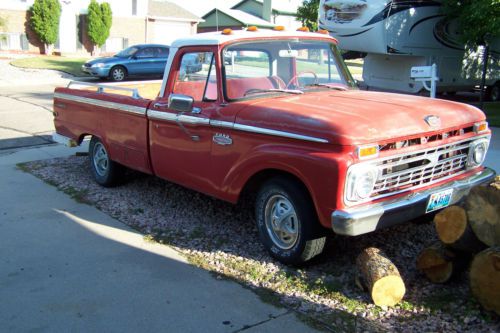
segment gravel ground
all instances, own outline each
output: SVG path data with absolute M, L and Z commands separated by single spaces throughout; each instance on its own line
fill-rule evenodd
M 20 167 L 60 189 L 79 201 L 90 204 L 144 233 L 147 239 L 170 245 L 182 253 L 194 264 L 211 271 L 220 279 L 229 278 L 235 280 L 252 289 L 265 300 L 282 305 L 303 314 L 304 320 L 325 330 L 340 331 L 451 332 L 500 332 L 500 318 L 494 314 L 483 311 L 470 294 L 466 273 L 461 274 L 445 285 L 434 285 L 427 281 L 415 268 L 416 257 L 423 248 L 437 240 L 432 225 L 427 221 L 410 223 L 355 238 L 335 236 L 329 238 L 325 252 L 307 266 L 300 269 L 285 266 L 273 260 L 259 243 L 251 206 L 243 204 L 236 206 L 226 203 L 156 178 L 133 172 L 128 173 L 126 183 L 116 188 L 102 188 L 91 179 L 87 157 L 73 157 L 28 163 Z M 354 282 L 355 271 L 354 262 L 359 252 L 367 246 L 376 246 L 386 252 L 398 268 L 405 282 L 407 290 L 404 301 L 394 308 L 381 308 L 373 305 L 367 293 L 357 288 Z

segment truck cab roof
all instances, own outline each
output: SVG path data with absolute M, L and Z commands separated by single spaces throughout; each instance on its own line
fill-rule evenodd
M 257 29 L 256 31 L 240 30 L 233 30 L 229 33 L 225 33 L 220 31 L 214 32 L 202 33 L 187 37 L 175 40 L 170 47 L 177 48 L 188 46 L 219 45 L 227 44 L 228 43 L 239 40 L 250 40 L 270 38 L 297 38 L 320 39 L 328 39 L 336 43 L 336 39 L 327 34 L 323 34 L 315 32 L 289 31 L 283 30 L 282 31 L 266 29 Z

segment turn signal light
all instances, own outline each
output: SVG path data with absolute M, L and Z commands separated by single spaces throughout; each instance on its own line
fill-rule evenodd
M 278 31 L 284 31 L 285 29 L 285 27 L 283 26 L 275 26 L 273 29 L 273 30 Z
M 371 158 L 378 157 L 379 153 L 379 146 L 377 145 L 373 145 L 371 146 L 362 146 L 357 148 L 357 155 L 359 159 L 366 159 Z
M 228 28 L 227 28 L 223 30 L 222 33 L 224 35 L 231 35 L 232 33 L 232 29 Z
M 304 26 L 303 26 L 299 28 L 298 27 L 297 31 L 308 32 L 309 32 L 309 28 Z
M 488 123 L 486 122 L 482 122 L 474 124 L 474 131 L 476 134 L 484 132 L 488 130 Z
M 324 34 L 329 34 L 329 31 L 324 29 L 321 29 L 317 31 L 317 33 Z
M 258 28 L 256 26 L 251 26 L 249 27 L 245 30 L 254 32 L 258 31 Z

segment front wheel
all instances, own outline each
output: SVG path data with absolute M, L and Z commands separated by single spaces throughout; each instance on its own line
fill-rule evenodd
M 322 228 L 319 224 L 311 200 L 305 191 L 297 182 L 284 178 L 279 177 L 267 182 L 260 190 L 257 195 L 256 206 L 256 220 L 260 238 L 263 244 L 273 257 L 285 264 L 297 265 L 306 262 L 323 251 L 326 239 L 323 234 Z
M 122 175 L 123 167 L 110 159 L 109 154 L 106 148 L 102 142 L 97 137 L 93 136 L 90 142 L 89 147 L 89 156 L 90 168 L 96 182 L 101 185 L 105 187 L 111 187 L 117 184 Z
M 112 68 L 109 73 L 109 78 L 113 81 L 122 81 L 126 79 L 127 73 L 126 69 L 124 67 L 120 66 L 116 66 Z

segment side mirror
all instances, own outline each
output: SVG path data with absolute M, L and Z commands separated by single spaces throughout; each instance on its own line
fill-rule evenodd
M 190 96 L 179 94 L 172 94 L 169 96 L 168 103 L 168 108 L 169 108 L 176 111 L 183 112 L 191 112 L 193 108 L 194 99 Z

